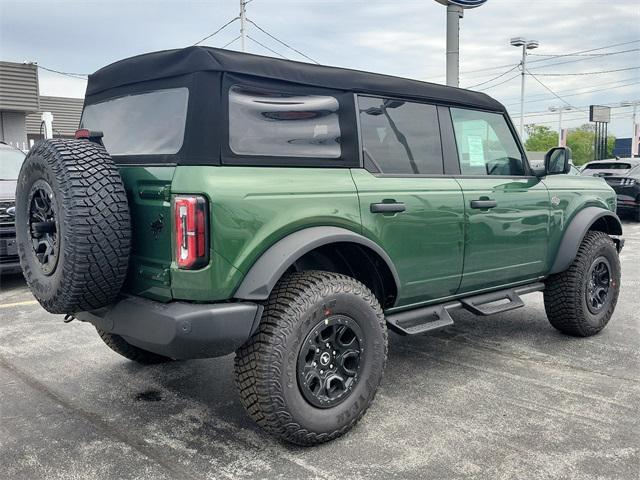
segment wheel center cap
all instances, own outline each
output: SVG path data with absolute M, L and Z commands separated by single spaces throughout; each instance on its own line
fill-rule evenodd
M 330 355 L 328 352 L 324 352 L 320 357 L 320 361 L 322 365 L 327 365 L 330 361 Z

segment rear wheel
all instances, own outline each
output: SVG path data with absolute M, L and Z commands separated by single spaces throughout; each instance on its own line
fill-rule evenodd
M 387 355 L 387 334 L 384 316 L 376 298 L 364 285 L 352 278 L 338 274 L 316 271 L 307 271 L 286 276 L 277 284 L 268 301 L 258 330 L 247 343 L 236 352 L 235 367 L 236 383 L 242 403 L 249 414 L 263 429 L 288 441 L 302 445 L 311 445 L 331 440 L 351 429 L 363 415 L 372 401 L 382 377 Z
M 130 360 L 134 361 L 141 364 L 155 364 L 173 361 L 171 358 L 153 353 L 135 346 L 129 343 L 121 336 L 107 332 L 103 330 L 96 328 L 99 335 L 106 345 L 115 352 Z
M 588 232 L 583 240 L 576 257 L 569 269 L 547 279 L 544 295 L 545 307 L 548 319 L 555 328 L 567 334 L 584 337 L 594 335 L 601 331 L 608 323 L 616 306 L 619 293 L 621 272 L 618 254 L 614 243 L 607 234 L 600 232 Z

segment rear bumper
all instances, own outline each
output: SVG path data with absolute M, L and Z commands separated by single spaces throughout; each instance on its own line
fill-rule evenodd
M 80 320 L 92 323 L 98 328 L 122 336 L 127 342 L 149 351 L 176 359 L 205 358 L 222 356 L 233 352 L 247 340 L 257 327 L 262 313 L 262 306 L 254 303 L 237 303 L 197 304 L 181 302 L 162 303 L 138 297 L 131 296 L 123 298 L 111 306 L 89 312 L 80 312 L 74 316 Z
M 15 228 L 2 226 L 0 229 L 0 273 L 17 273 L 21 271 L 17 249 L 17 245 L 15 235 Z

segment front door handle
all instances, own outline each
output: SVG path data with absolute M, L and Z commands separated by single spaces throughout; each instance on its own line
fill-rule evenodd
M 401 202 L 395 202 L 391 203 L 374 203 L 370 204 L 370 209 L 371 213 L 394 213 L 405 212 L 406 208 L 405 204 Z
M 489 209 L 497 207 L 497 203 L 495 200 L 487 199 L 483 199 L 481 200 L 474 200 L 470 202 L 470 204 L 471 208 L 476 209 Z

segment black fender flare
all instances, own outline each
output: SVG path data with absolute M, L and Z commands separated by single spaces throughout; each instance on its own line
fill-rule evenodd
M 235 293 L 233 298 L 253 301 L 266 300 L 277 282 L 290 266 L 305 254 L 321 246 L 339 242 L 355 243 L 369 248 L 375 252 L 385 261 L 393 276 L 398 292 L 400 288 L 400 280 L 395 267 L 390 257 L 381 247 L 371 240 L 361 235 L 346 229 L 338 227 L 327 227 L 322 226 L 306 228 L 290 234 L 276 242 L 263 253 L 248 271 Z
M 604 232 L 610 235 L 622 235 L 622 225 L 617 215 L 611 211 L 604 208 L 596 207 L 587 207 L 579 212 L 572 220 L 566 229 L 556 253 L 555 259 L 549 274 L 555 274 L 567 270 L 575 258 L 581 243 L 586 234 L 597 221 L 601 219 L 605 220 L 607 228 Z

